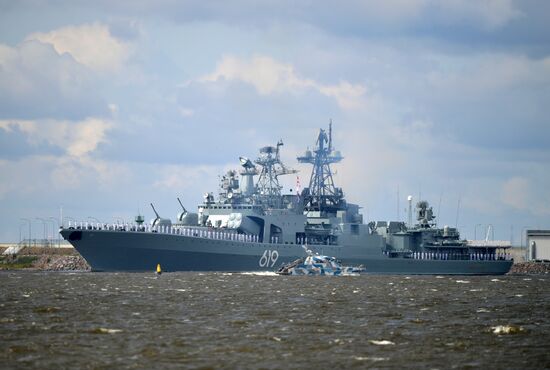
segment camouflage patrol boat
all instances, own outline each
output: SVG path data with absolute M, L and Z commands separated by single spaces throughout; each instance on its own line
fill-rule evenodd
M 240 157 L 240 171 L 230 171 L 221 178 L 219 194 L 206 193 L 196 213 L 190 212 L 180 203 L 182 209 L 174 223 L 169 219 L 161 218 L 152 205 L 156 218 L 146 225 L 143 216 L 137 216 L 134 224 L 73 223 L 60 229 L 61 235 L 74 246 L 95 271 L 152 271 L 158 263 L 167 271 L 275 271 L 281 266 L 306 256 L 302 245 L 315 254 L 332 256 L 346 265 L 364 265 L 366 273 L 389 274 L 505 274 L 513 264 L 505 250 L 510 246 L 494 244 L 472 245 L 461 239 L 458 230 L 448 227 L 438 228 L 435 223 L 433 213 L 427 202 L 418 202 L 416 209 L 416 224 L 397 221 L 364 223 L 357 204 L 346 202 L 342 188 L 335 187 L 331 165 L 344 159 L 338 150 L 333 149 L 331 124 L 328 131 L 321 129 L 317 137 L 314 150 L 307 150 L 304 155 L 297 158 L 299 162 L 313 165 L 308 187 L 293 194 L 283 194 L 278 177 L 297 173 L 280 162 L 281 141 L 274 146 L 262 147 L 256 160 Z
M 335 258 L 330 256 L 316 255 L 304 246 L 304 248 L 307 254 L 307 257 L 299 259 L 281 267 L 276 273 L 280 275 L 317 276 L 357 276 L 366 270 L 361 266 L 356 267 L 350 266 L 343 266 L 340 261 Z

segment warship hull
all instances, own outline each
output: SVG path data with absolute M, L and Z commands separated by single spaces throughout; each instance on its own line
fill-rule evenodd
M 216 271 L 237 272 L 260 271 L 276 271 L 280 266 L 305 256 L 305 250 L 301 245 L 291 244 L 248 242 L 229 240 L 223 240 L 149 232 L 62 229 L 61 233 L 89 263 L 93 271 L 153 271 L 157 264 L 161 264 L 163 271 Z M 328 245 L 307 245 L 307 249 L 319 254 L 335 256 L 345 265 L 364 265 L 365 273 L 378 274 L 429 274 L 474 275 L 500 275 L 508 273 L 513 261 L 503 260 L 476 261 L 472 260 L 424 260 L 404 258 L 392 258 L 383 254 L 377 242 L 373 239 L 372 243 L 362 246 Z

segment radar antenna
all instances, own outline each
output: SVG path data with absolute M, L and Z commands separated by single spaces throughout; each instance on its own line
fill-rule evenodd
M 309 184 L 309 192 L 304 198 L 304 209 L 307 211 L 317 211 L 323 214 L 330 213 L 334 213 L 338 210 L 345 208 L 342 189 L 334 186 L 333 175 L 330 165 L 339 162 L 343 159 L 339 151 L 333 150 L 332 143 L 332 119 L 329 123 L 328 136 L 325 130 L 320 129 L 313 155 L 311 151 L 306 151 L 305 155 L 297 158 L 300 163 L 305 163 L 312 164 L 313 168 Z
M 267 146 L 260 149 L 260 154 L 255 163 L 259 165 L 261 168 L 256 186 L 256 194 L 260 202 L 269 207 L 277 208 L 281 206 L 281 192 L 282 186 L 279 185 L 278 176 L 297 173 L 296 170 L 287 168 L 280 160 L 280 147 L 284 145 L 281 139 L 275 146 Z

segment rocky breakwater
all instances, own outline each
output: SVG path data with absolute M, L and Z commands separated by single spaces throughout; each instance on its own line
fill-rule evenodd
M 80 254 L 72 248 L 25 247 L 16 254 L 0 254 L 0 270 L 33 270 L 56 271 L 89 271 L 91 268 Z
M 550 263 L 546 262 L 523 262 L 521 263 L 516 263 L 510 268 L 509 274 L 550 274 Z
M 40 270 L 53 271 L 89 271 L 90 267 L 87 263 L 81 256 L 77 255 L 41 255 L 33 264 L 33 268 Z

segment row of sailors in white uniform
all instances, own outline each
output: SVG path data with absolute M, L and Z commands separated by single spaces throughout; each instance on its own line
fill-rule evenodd
M 234 232 L 218 231 L 202 229 L 189 228 L 173 227 L 161 226 L 157 226 L 150 230 L 145 231 L 154 231 L 167 234 L 173 234 L 178 235 L 199 237 L 212 239 L 223 240 L 228 240 L 246 242 L 258 242 L 258 235 L 253 235 L 239 234 Z
M 217 231 L 192 228 L 186 228 L 163 225 L 152 226 L 147 224 L 140 226 L 125 224 L 96 224 L 85 222 L 78 225 L 73 225 L 78 228 L 82 229 L 113 230 L 153 232 L 168 234 L 188 236 L 199 237 L 222 240 L 226 240 L 246 242 L 258 242 L 258 235 L 251 235 L 239 234 L 235 232 Z M 271 243 L 278 243 L 278 238 L 276 237 L 272 237 Z M 69 227 L 73 226 L 70 222 Z
M 457 259 L 457 257 L 463 256 L 460 254 L 454 254 L 443 252 L 413 252 L 411 256 L 415 259 L 436 259 L 440 260 Z M 507 253 L 469 253 L 469 260 L 509 260 L 511 255 Z
M 412 252 L 410 256 L 414 259 L 431 260 L 450 260 L 461 259 L 462 254 L 458 254 L 442 252 Z M 511 258 L 510 253 L 469 253 L 469 260 L 510 260 Z M 389 254 L 389 252 L 384 252 L 385 255 Z

